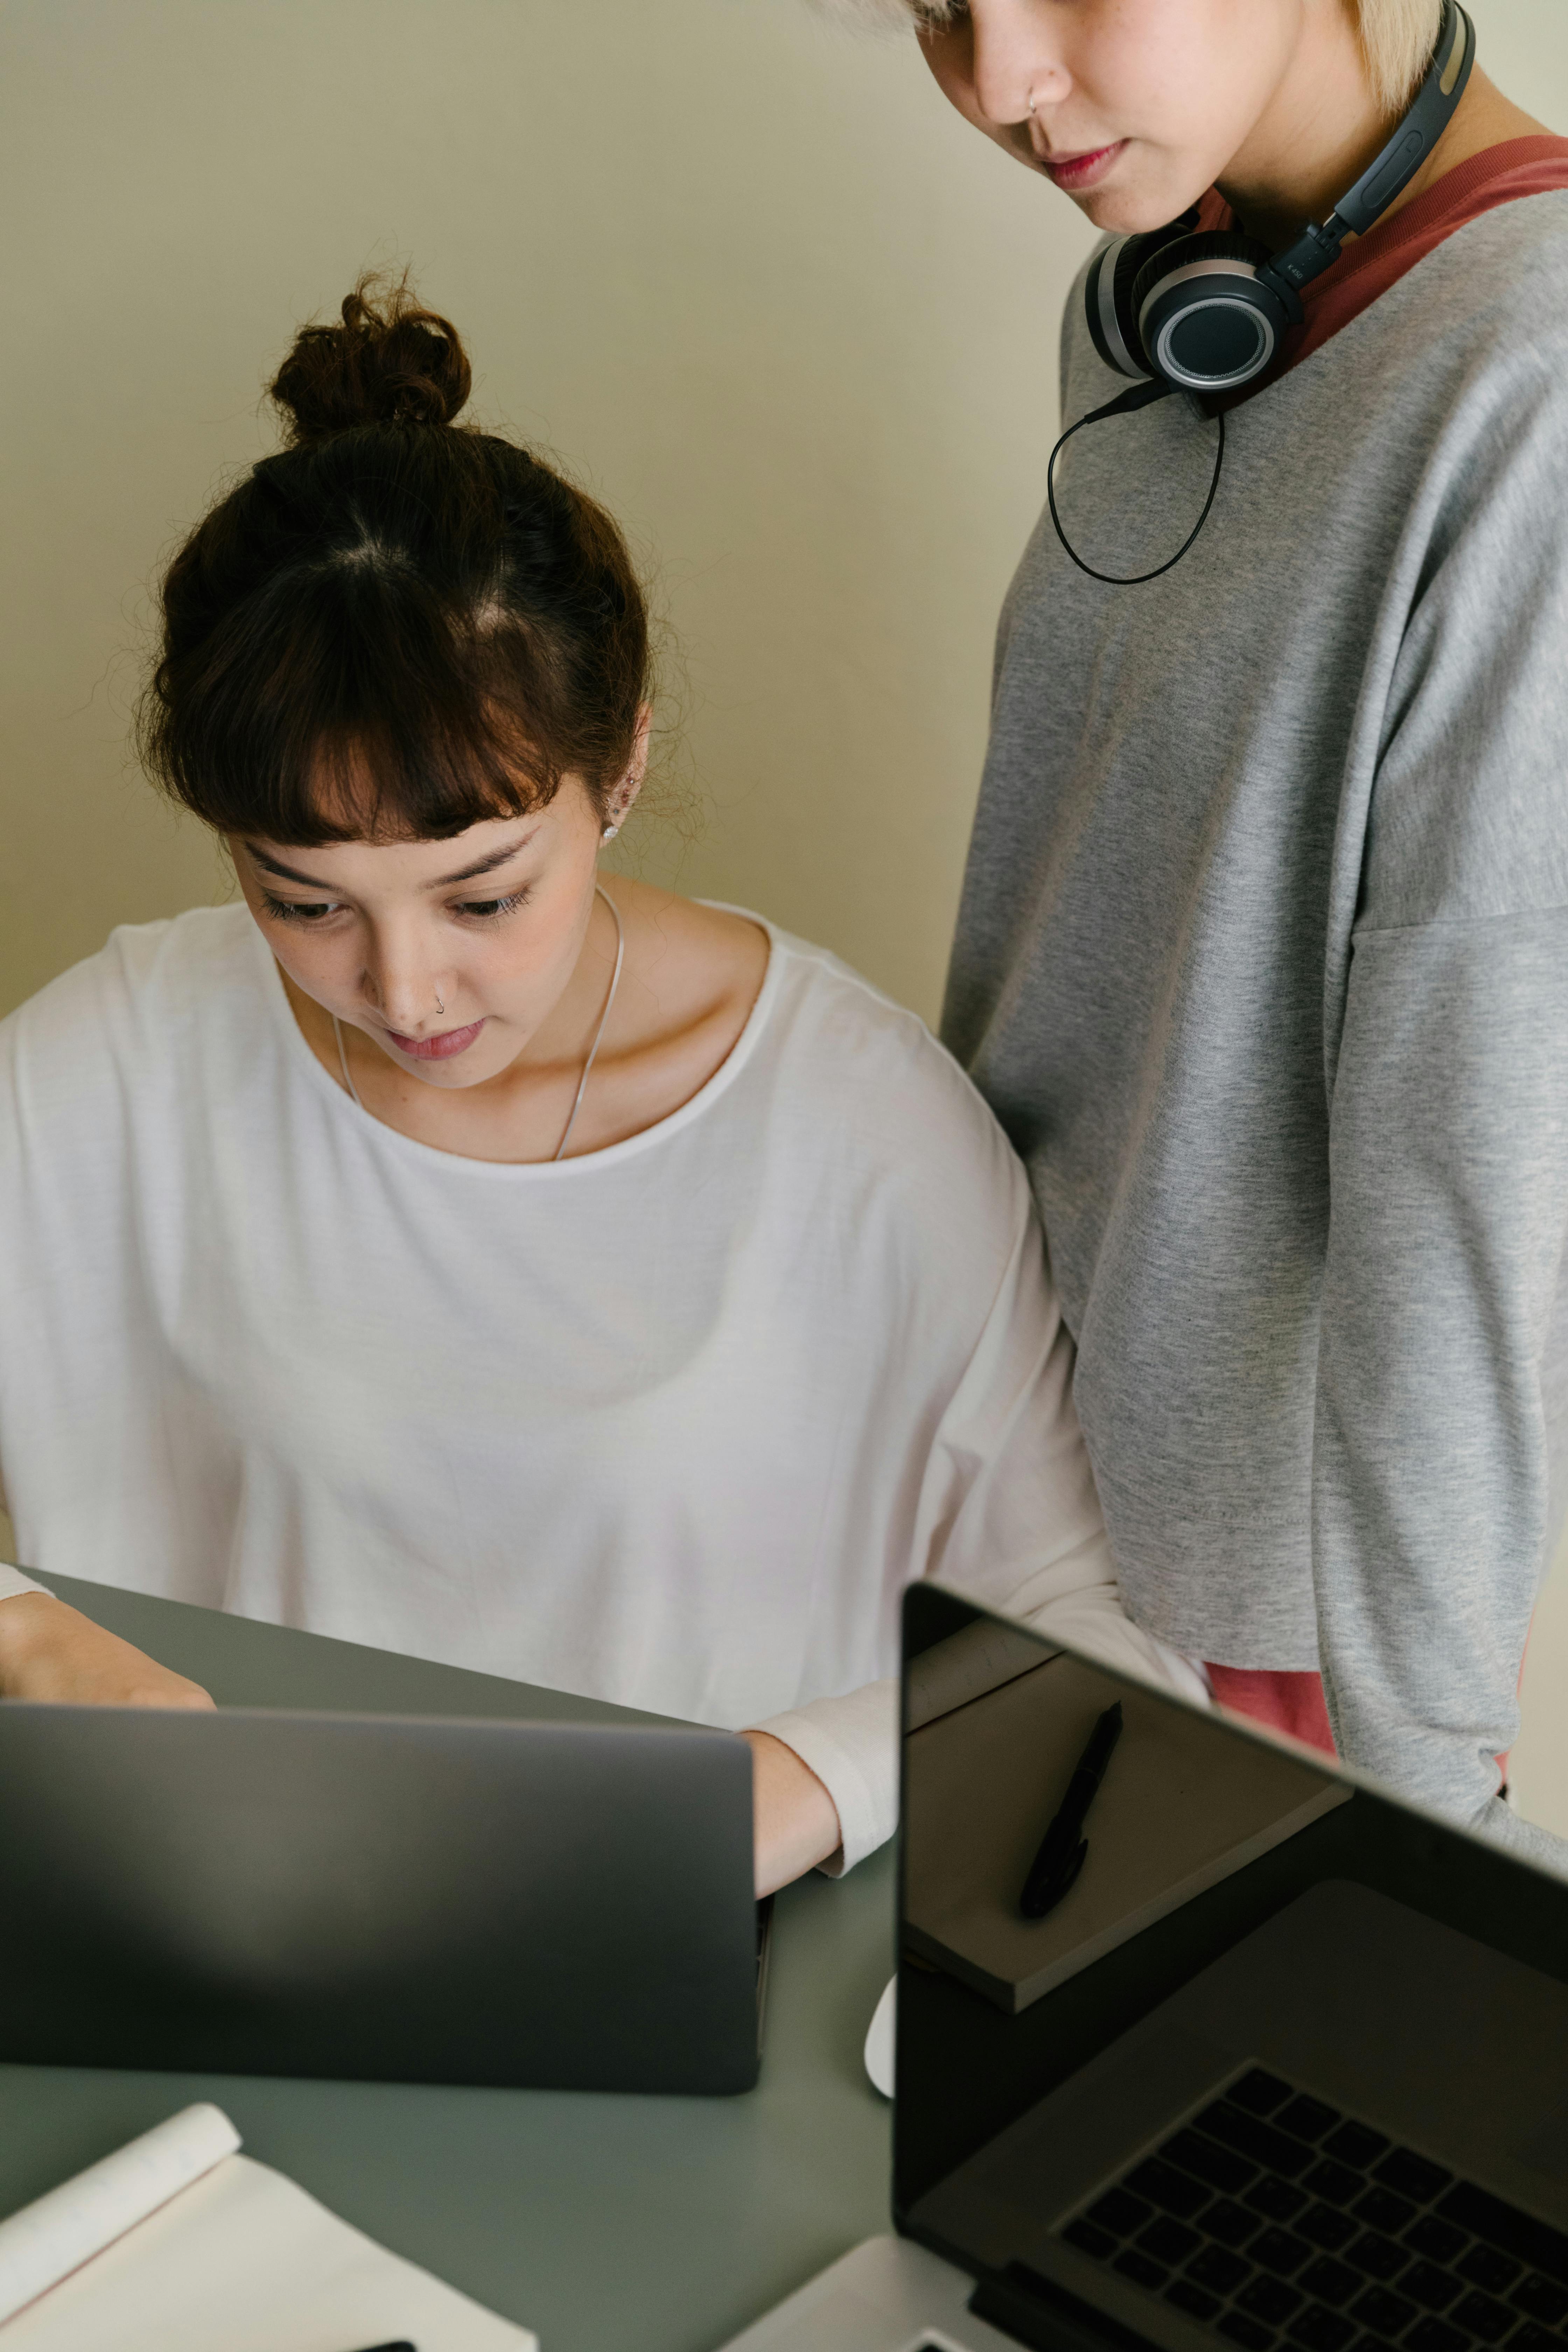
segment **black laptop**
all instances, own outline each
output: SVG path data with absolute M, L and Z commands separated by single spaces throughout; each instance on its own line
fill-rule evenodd
M 756 2080 L 767 1925 L 754 1900 L 750 1748 L 730 1733 L 679 1726 L 416 1719 L 274 1710 L 165 1711 L 10 1704 L 0 1707 L 0 2059 L 20 2063 L 692 2094 L 743 2092 Z
M 863 2244 L 736 2340 L 733 2352 L 1568 2352 L 1568 1887 L 1317 1759 L 1154 1690 L 925 1585 L 906 1597 L 904 1779 L 893 2219 L 899 2234 Z

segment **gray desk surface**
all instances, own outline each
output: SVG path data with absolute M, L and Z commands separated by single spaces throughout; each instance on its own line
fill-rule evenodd
M 213 2098 L 232 2116 L 249 2154 L 287 2172 L 349 2221 L 504 2315 L 537 2329 L 545 2352 L 706 2352 L 851 2244 L 889 2226 L 889 2110 L 867 2084 L 860 2060 L 865 2029 L 892 1959 L 892 1867 L 886 1852 L 838 1885 L 814 1875 L 778 1898 L 761 2086 L 745 2098 L 709 2101 L 0 2066 L 0 2214 L 11 2210 L 193 2099 Z M 230 1703 L 451 1716 L 615 1717 L 616 1710 L 506 1681 L 95 1586 L 47 1580 L 63 1597 Z

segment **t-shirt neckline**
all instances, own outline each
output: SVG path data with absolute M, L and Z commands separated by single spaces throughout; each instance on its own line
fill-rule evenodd
M 1348 237 L 1336 262 L 1307 289 L 1308 306 L 1393 256 L 1405 245 L 1417 242 L 1434 226 L 1462 212 L 1476 195 L 1529 164 L 1562 159 L 1568 152 L 1568 141 L 1558 133 L 1526 134 L 1483 148 L 1451 167 L 1396 213 L 1378 219 L 1363 236 Z M 1216 189 L 1210 188 L 1200 204 L 1200 228 L 1240 229 L 1238 218 Z
M 498 1180 L 558 1181 L 609 1168 L 668 1139 L 703 1115 L 742 1073 L 769 1019 L 783 979 L 782 940 L 775 926 L 754 911 L 719 901 L 698 902 L 744 918 L 764 932 L 770 948 L 763 982 L 734 1045 L 710 1077 L 679 1108 L 637 1133 L 595 1151 L 574 1155 L 559 1161 L 494 1161 L 447 1151 L 406 1135 L 381 1121 L 347 1093 L 322 1066 L 298 1025 L 279 966 L 247 908 L 245 912 L 254 951 L 260 958 L 262 983 L 272 1021 L 281 1031 L 284 1057 L 301 1063 L 309 1082 L 328 1094 L 340 1111 L 391 1149 L 413 1156 L 424 1164 Z
M 1401 210 L 1374 223 L 1363 236 L 1348 238 L 1338 259 L 1305 289 L 1305 325 L 1289 331 L 1281 354 L 1256 382 L 1214 397 L 1210 413 L 1233 414 L 1267 398 L 1368 310 L 1435 247 L 1497 205 L 1545 190 L 1512 184 L 1533 168 L 1557 167 L 1546 184 L 1558 188 L 1568 183 L 1568 141 L 1555 133 L 1537 132 L 1494 143 L 1454 165 Z M 1199 229 L 1234 230 L 1241 225 L 1216 188 L 1210 188 L 1199 204 Z

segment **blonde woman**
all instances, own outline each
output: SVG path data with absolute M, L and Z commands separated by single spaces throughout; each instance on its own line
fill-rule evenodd
M 1547 1854 L 1498 1796 L 1527 1624 L 1568 1491 L 1568 147 L 1489 83 L 1453 0 L 922 0 L 910 13 L 936 83 L 966 120 L 1108 234 L 1066 310 L 1057 517 L 1043 516 L 1006 601 L 997 650 L 993 733 L 952 968 L 943 1033 L 1026 1160 L 1078 1359 L 1076 1393 L 1127 1608 L 1145 1631 L 1207 1664 L 1217 1697 L 1330 1748 L 1468 1824 Z M 1227 310 L 1179 328 L 1223 275 Z M 1198 378 L 1197 398 L 1149 396 Z

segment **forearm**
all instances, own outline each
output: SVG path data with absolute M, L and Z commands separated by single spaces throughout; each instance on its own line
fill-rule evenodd
M 840 1875 L 886 1842 L 897 1828 L 900 1774 L 899 1682 L 890 1676 L 837 1697 L 818 1700 L 771 1719 L 761 1728 L 793 1749 L 829 1793 L 841 1830 L 841 1842 L 811 1860 L 830 1875 Z M 1131 1622 L 1123 1610 L 1107 1550 L 1096 1540 L 1046 1567 L 994 1568 L 977 1599 L 984 1606 L 1029 1627 L 1049 1643 L 1068 1644 L 1118 1671 L 1173 1691 L 1193 1704 L 1206 1705 L 1206 1688 L 1197 1669 Z M 964 1581 L 951 1576 L 942 1580 L 964 1591 Z
M 826 1785 L 791 1746 L 758 1728 L 744 1733 L 752 1753 L 755 1892 L 762 1898 L 830 1859 L 840 1850 L 842 1836 L 837 1808 Z
M 1130 1622 L 1122 1607 L 1100 1507 L 1072 1398 L 1074 1354 L 1047 1272 L 1039 1230 L 1020 1169 L 1016 1173 L 1013 1247 L 965 1374 L 949 1404 L 926 1465 L 911 1548 L 915 1568 L 988 1609 L 1203 1705 L 1205 1685 L 1195 1668 Z M 843 1694 L 811 1700 L 757 1727 L 793 1750 L 827 1790 L 838 1821 L 842 1843 L 816 1861 L 833 1875 L 850 1868 L 890 1837 L 897 1825 L 900 1760 L 899 1686 L 889 1676 Z
M 1359 940 L 1333 1105 L 1331 1158 L 1331 1213 L 1322 1307 L 1313 1457 L 1313 1557 L 1322 1670 L 1337 1740 L 1345 1758 L 1417 1801 L 1474 1828 L 1507 1833 L 1496 1760 L 1518 1734 L 1517 1680 L 1549 1531 L 1550 1393 L 1568 1198 L 1568 983 L 1563 979 L 1568 924 L 1547 922 L 1442 927 Z
M 768 1719 L 748 1736 L 784 1747 L 822 1788 L 831 1807 L 836 1834 L 800 1867 L 822 1867 L 829 1876 L 841 1875 L 885 1842 L 896 1827 L 899 1778 L 898 1682 L 889 1677 L 840 1696 L 816 1700 Z

